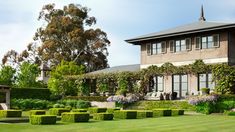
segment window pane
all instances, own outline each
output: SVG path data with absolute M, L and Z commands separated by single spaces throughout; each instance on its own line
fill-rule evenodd
M 181 51 L 185 51 L 186 49 L 186 44 L 185 40 L 181 40 Z
M 174 82 L 179 82 L 179 75 L 175 75 L 173 76 Z
M 179 83 L 174 83 L 174 92 L 180 91 L 179 90 Z
M 163 77 L 162 76 L 158 76 L 158 83 L 163 83 Z
M 161 53 L 162 49 L 161 43 L 157 43 L 157 54 Z
M 202 37 L 202 47 L 203 49 L 207 48 L 207 37 Z
M 199 85 L 200 90 L 202 88 L 206 88 L 206 82 L 200 82 Z
M 206 81 L 206 74 L 199 74 L 199 78 L 200 82 L 202 81 Z
M 187 82 L 187 75 L 182 75 L 181 78 L 182 83 L 183 82 Z
M 180 51 L 180 41 L 176 41 L 175 45 L 176 47 L 175 51 L 176 49 L 176 52 L 178 52 Z
M 163 91 L 163 84 L 162 83 L 158 83 L 158 91 L 161 92 Z
M 181 84 L 182 88 L 181 87 L 182 91 L 188 91 L 188 83 L 183 83 Z
M 157 52 L 156 51 L 157 45 L 156 44 L 152 44 L 152 54 L 156 54 Z

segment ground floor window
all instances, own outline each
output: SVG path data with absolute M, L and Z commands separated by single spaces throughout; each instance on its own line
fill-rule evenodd
M 208 74 L 199 74 L 198 77 L 198 87 L 199 85 L 198 90 L 200 90 L 202 88 L 210 88 L 211 90 L 214 89 L 215 85 L 215 82 L 212 81 L 212 74 L 210 73 L 206 73 Z
M 177 93 L 177 97 L 180 98 L 181 98 L 185 97 L 188 93 L 188 76 L 186 75 L 173 75 L 173 89 L 172 91 Z
M 163 92 L 164 90 L 164 77 L 162 76 L 153 76 L 155 77 L 151 77 L 150 80 L 149 92 Z

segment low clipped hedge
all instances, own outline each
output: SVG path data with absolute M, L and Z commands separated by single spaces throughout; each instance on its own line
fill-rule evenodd
M 104 96 L 68 96 L 63 99 L 66 99 L 81 100 L 88 101 L 93 101 L 106 102 L 108 97 Z
M 153 111 L 147 110 L 138 110 L 137 113 L 137 119 L 146 118 L 154 117 L 153 116 Z
M 72 109 L 72 112 L 87 112 L 89 110 L 85 109 Z
M 137 111 L 133 110 L 122 110 L 118 111 L 114 111 L 114 118 L 123 119 L 136 119 L 137 117 Z
M 88 122 L 89 120 L 89 113 L 79 112 L 64 112 L 66 113 L 62 113 L 61 120 L 64 122 Z
M 153 109 L 153 117 L 166 116 L 171 116 L 172 110 L 168 109 Z
M 93 115 L 93 119 L 96 120 L 113 120 L 114 115 L 111 113 L 96 113 Z
M 235 116 L 235 111 L 225 111 L 224 114 L 230 116 Z
M 146 109 L 144 110 L 149 110 L 161 108 L 170 109 L 179 109 L 190 110 L 194 111 L 195 110 L 195 106 L 194 106 L 190 104 L 186 101 L 178 101 L 166 100 L 164 101 L 139 101 L 129 105 L 128 106 L 127 108 L 130 109 L 141 110 Z
M 172 109 L 172 111 L 171 115 L 174 116 L 180 115 L 184 115 L 184 110 L 178 109 Z
M 44 110 L 30 110 L 29 114 L 30 116 L 33 115 L 45 115 L 46 113 L 46 111 Z
M 43 125 L 52 124 L 56 124 L 56 119 L 57 119 L 55 115 L 34 115 L 30 116 L 30 123 L 33 125 Z
M 21 117 L 22 115 L 22 111 L 20 110 L 0 110 L 0 118 L 14 117 Z
M 62 116 L 60 115 L 64 112 L 70 112 L 70 110 L 65 108 L 51 108 L 50 110 L 49 108 L 49 113 L 52 115 Z
M 106 112 L 107 108 L 100 108 L 94 107 L 90 107 L 89 109 L 88 107 L 88 112 L 91 114 L 97 113 L 101 113 Z
M 105 112 L 110 113 L 114 113 L 114 111 L 119 110 L 121 109 L 119 108 L 107 108 L 107 111 Z

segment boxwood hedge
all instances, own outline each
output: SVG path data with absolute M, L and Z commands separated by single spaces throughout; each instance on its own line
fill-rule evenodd
M 11 117 L 21 117 L 22 115 L 22 111 L 20 110 L 0 110 L 0 117 L 4 118 Z
M 173 112 L 169 109 L 153 109 L 153 117 L 166 116 L 171 116 L 171 112 Z
M 64 112 L 66 113 L 62 113 L 61 120 L 64 122 L 88 122 L 89 120 L 89 113 L 81 112 Z
M 65 108 L 51 108 L 50 110 L 49 108 L 49 112 L 51 115 L 55 115 L 59 116 L 64 112 L 70 112 L 70 110 Z
M 137 111 L 133 110 L 122 110 L 118 111 L 114 111 L 114 118 L 123 119 L 136 119 L 137 117 Z
M 93 119 L 96 120 L 113 120 L 113 116 L 114 117 L 112 113 L 96 113 L 93 115 Z
M 34 115 L 30 116 L 30 123 L 33 125 L 39 125 L 52 124 L 56 124 L 56 119 L 57 119 L 55 115 Z
M 88 111 L 90 114 L 97 113 L 101 113 L 106 112 L 107 108 L 100 108 L 94 107 L 90 107 L 89 109 L 88 107 Z
M 45 115 L 46 113 L 46 111 L 44 110 L 30 110 L 29 114 L 30 116 L 33 115 Z

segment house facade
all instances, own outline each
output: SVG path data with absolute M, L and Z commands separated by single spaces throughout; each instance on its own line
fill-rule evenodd
M 169 62 L 176 66 L 187 65 L 192 63 L 199 59 L 203 60 L 205 64 L 226 63 L 230 65 L 235 65 L 235 23 L 228 23 L 212 22 L 206 21 L 202 6 L 199 21 L 174 28 L 162 31 L 141 36 L 126 40 L 126 42 L 136 45 L 140 46 L 141 54 L 140 68 L 142 69 L 154 65 L 160 66 L 165 63 Z M 177 92 L 177 98 L 184 98 L 188 94 L 190 95 L 195 94 L 193 95 L 199 94 L 201 88 L 210 88 L 212 92 L 215 86 L 215 82 L 212 82 L 212 75 L 209 73 L 201 73 L 197 75 L 188 74 L 182 75 L 160 76 L 156 76 L 152 78 L 147 92 L 162 92 L 166 93 Z

